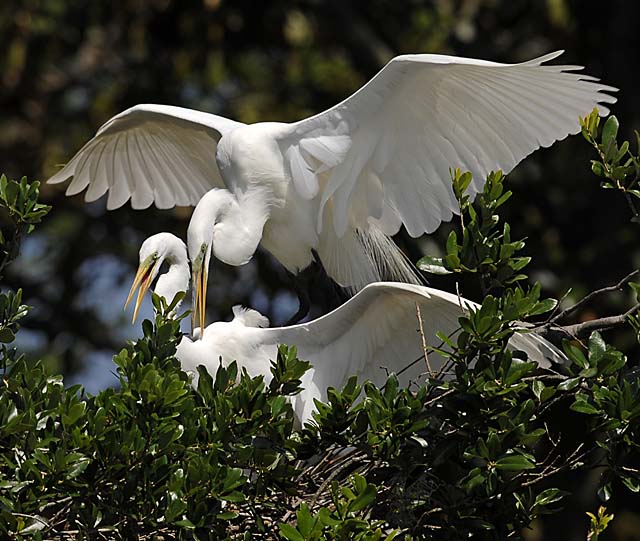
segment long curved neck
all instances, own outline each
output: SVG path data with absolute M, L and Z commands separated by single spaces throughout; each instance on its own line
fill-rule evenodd
M 153 291 L 160 296 L 164 297 L 169 304 L 178 292 L 185 292 L 189 291 L 190 273 L 189 265 L 187 260 L 179 260 L 168 256 L 167 260 L 170 264 L 168 271 L 159 276 Z M 175 309 L 179 308 L 179 302 Z
M 269 216 L 270 203 L 267 191 L 259 188 L 254 188 L 246 192 L 235 194 L 223 189 L 214 189 L 207 193 L 199 203 L 194 212 L 191 222 L 195 228 L 203 227 L 208 229 L 211 241 L 211 249 L 214 256 L 227 264 L 238 266 L 248 262 L 254 254 L 261 239 L 264 225 Z

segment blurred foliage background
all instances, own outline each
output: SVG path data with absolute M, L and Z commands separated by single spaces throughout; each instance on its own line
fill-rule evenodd
M 633 62 L 640 40 L 634 26 L 640 11 L 638 3 L 575 1 L 478 0 L 418 2 L 275 1 L 261 2 L 209 0 L 96 2 L 63 0 L 4 2 L 0 14 L 2 40 L 0 101 L 2 170 L 10 176 L 46 179 L 94 134 L 101 124 L 119 111 L 142 101 L 173 104 L 205 110 L 247 122 L 300 119 L 335 104 L 366 82 L 392 55 L 410 52 L 441 52 L 510 62 L 527 59 L 560 48 L 567 49 L 563 62 L 584 64 L 589 72 L 622 89 L 615 110 L 627 134 L 638 124 L 640 114 Z M 86 206 L 80 196 L 65 198 L 61 186 L 45 186 L 45 198 L 55 209 L 44 227 L 26 246 L 6 285 L 24 284 L 29 302 L 37 307 L 29 321 L 31 346 L 45 351 L 68 373 L 78 369 L 89 351 L 113 351 L 129 333 L 119 302 L 135 267 L 138 247 L 146 236 L 165 229 L 184 235 L 191 209 L 131 211 L 128 207 L 106 213 L 103 200 Z M 623 199 L 600 189 L 589 169 L 590 148 L 577 136 L 528 158 L 510 177 L 515 194 L 508 218 L 517 228 L 516 235 L 529 237 L 529 252 L 535 255 L 535 275 L 552 295 L 559 296 L 572 286 L 575 296 L 608 283 L 638 263 L 638 251 Z M 232 303 L 252 304 L 280 324 L 296 307 L 285 272 L 262 252 L 247 268 L 235 269 L 216 262 L 211 283 L 210 318 L 228 317 Z M 399 241 L 415 260 L 422 252 L 436 252 L 447 227 L 434 236 L 413 242 L 401 235 Z M 596 306 L 597 313 L 605 313 L 612 306 Z M 323 295 L 315 295 L 319 312 Z
M 137 103 L 150 102 L 179 105 L 204 110 L 246 122 L 299 119 L 333 105 L 361 86 L 393 55 L 414 52 L 436 52 L 514 62 L 562 48 L 568 50 L 561 61 L 585 65 L 588 72 L 621 89 L 615 111 L 627 133 L 639 123 L 638 94 L 632 60 L 640 45 L 634 22 L 640 19 L 638 2 L 574 0 L 490 0 L 382 1 L 308 0 L 263 2 L 211 0 L 121 0 L 117 2 L 58 0 L 5 0 L 0 9 L 0 32 L 3 37 L 0 58 L 0 145 L 3 171 L 11 177 L 48 178 L 82 146 L 109 117 Z M 62 186 L 44 186 L 44 200 L 55 207 L 43 228 L 26 244 L 5 285 L 24 287 L 27 301 L 36 307 L 29 320 L 27 348 L 46 356 L 68 375 L 82 369 L 86 361 L 108 368 L 110 356 L 124 338 L 136 333 L 127 323 L 121 302 L 135 269 L 138 249 L 144 237 L 166 229 L 184 236 L 191 209 L 131 211 L 129 207 L 106 213 L 103 200 L 87 206 L 80 196 L 65 198 Z M 516 194 L 507 210 L 516 235 L 529 238 L 529 253 L 535 255 L 535 277 L 541 280 L 549 295 L 560 296 L 571 286 L 575 297 L 612 281 L 638 264 L 638 247 L 622 197 L 598 189 L 597 179 L 589 172 L 590 149 L 579 136 L 533 154 L 511 174 L 511 185 Z M 210 283 L 210 318 L 228 318 L 232 305 L 241 302 L 255 307 L 280 324 L 294 312 L 296 300 L 285 272 L 262 251 L 248 267 L 237 269 L 215 262 Z M 416 241 L 400 234 L 399 241 L 415 261 L 423 252 L 436 253 L 448 228 L 445 224 L 436 235 Z M 325 311 L 321 283 L 313 293 L 317 313 Z M 617 306 L 595 305 L 594 315 L 603 315 Z M 430 279 L 435 286 L 452 288 L 447 280 Z M 471 298 L 478 292 L 462 290 Z
M 82 146 L 109 117 L 139 102 L 157 102 L 204 110 L 246 122 L 301 119 L 336 103 L 361 86 L 396 53 L 435 52 L 510 62 L 522 61 L 558 49 L 567 49 L 561 62 L 585 65 L 587 72 L 620 89 L 618 103 L 612 109 L 621 121 L 623 138 L 640 126 L 640 89 L 635 82 L 638 69 L 640 2 L 577 0 L 368 0 L 275 0 L 266 2 L 215 0 L 4 0 L 0 6 L 0 169 L 12 178 L 47 179 Z M 138 334 L 121 308 L 137 264 L 137 253 L 143 238 L 166 229 L 184 237 L 191 209 L 133 211 L 127 207 L 106 213 L 104 200 L 85 205 L 81 196 L 65 198 L 63 186 L 44 186 L 44 201 L 54 207 L 41 228 L 24 245 L 21 257 L 11 268 L 3 287 L 23 287 L 26 302 L 35 307 L 27 322 L 22 347 L 47 358 L 54 368 L 86 383 L 93 390 L 115 382 L 110 358 L 126 338 Z M 640 263 L 637 229 L 620 195 L 600 189 L 588 166 L 592 151 L 579 135 L 535 153 L 509 176 L 514 196 L 505 212 L 515 237 L 528 237 L 528 253 L 534 256 L 531 275 L 542 282 L 547 296 L 561 297 L 570 287 L 574 299 L 593 289 L 613 283 Z M 209 319 L 229 318 L 233 304 L 242 303 L 262 311 L 276 324 L 284 322 L 297 308 L 285 271 L 263 251 L 249 265 L 236 269 L 214 261 L 210 278 Z M 414 261 L 425 252 L 436 256 L 449 228 L 445 225 L 433 236 L 415 240 L 401 234 L 398 240 Z M 592 317 L 616 313 L 627 300 L 623 292 L 593 305 Z M 327 310 L 320 284 L 312 294 L 316 314 Z M 430 278 L 432 285 L 452 290 L 451 278 Z M 632 335 L 617 336 L 619 347 L 631 346 Z M 462 294 L 477 300 L 477 292 L 462 286 Z

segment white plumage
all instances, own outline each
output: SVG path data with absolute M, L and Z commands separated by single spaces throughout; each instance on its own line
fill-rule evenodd
M 210 373 L 215 373 L 220 361 L 227 364 L 235 360 L 253 376 L 262 375 L 270 381 L 270 361 L 276 359 L 278 344 L 296 345 L 299 358 L 312 362 L 312 367 L 302 379 L 304 391 L 292 399 L 294 409 L 301 422 L 309 420 L 314 409 L 314 399 L 326 400 L 328 387 L 342 388 L 351 375 L 358 375 L 360 380 L 367 379 L 380 386 L 386 381 L 388 372 L 400 373 L 399 378 L 403 385 L 423 380 L 427 369 L 423 356 L 423 349 L 417 310 L 419 305 L 426 344 L 431 347 L 442 345 L 435 332 L 452 335 L 459 329 L 458 318 L 477 304 L 440 290 L 411 284 L 389 283 L 375 283 L 367 286 L 343 305 L 326 315 L 307 323 L 287 327 L 267 328 L 269 320 L 254 310 L 234 307 L 234 319 L 230 322 L 216 322 L 207 326 L 201 339 L 193 340 L 185 336 L 178 346 L 177 355 L 184 370 L 193 374 L 197 383 L 197 366 L 204 365 Z M 141 268 L 144 261 L 154 261 L 153 266 L 159 268 L 164 257 L 171 262 L 168 273 L 173 277 L 169 283 L 161 275 L 155 289 L 170 299 L 189 285 L 186 251 L 180 240 L 166 233 L 148 238 L 140 252 Z M 552 344 L 532 333 L 514 335 L 510 343 L 512 349 L 525 351 L 530 359 L 547 368 L 551 362 L 562 362 L 565 358 Z M 431 351 L 428 355 L 431 368 L 436 372 L 442 368 L 445 359 Z M 148 259 L 154 252 L 158 257 Z M 139 293 L 144 296 L 145 287 Z
M 293 273 L 311 264 L 313 249 L 318 253 L 329 275 L 342 285 L 357 289 L 382 277 L 416 282 L 415 272 L 389 238 L 404 224 L 412 237 L 431 232 L 458 211 L 450 184 L 450 168 L 456 167 L 473 172 L 472 194 L 480 190 L 488 172 L 498 169 L 508 172 L 532 151 L 579 131 L 578 116 L 587 114 L 598 104 L 616 102 L 608 93 L 616 90 L 578 72 L 580 66 L 544 65 L 562 53 L 556 52 L 524 63 L 508 64 L 432 54 L 404 55 L 393 59 L 361 89 L 329 110 L 296 123 L 262 123 L 247 125 L 207 113 L 160 105 L 138 105 L 110 119 L 50 182 L 62 182 L 73 176 L 66 193 L 73 194 L 87 188 L 86 200 L 94 200 L 109 191 L 107 208 L 116 208 L 131 199 L 132 208 L 196 205 L 211 188 L 218 188 L 202 201 L 198 224 L 192 223 L 189 234 L 189 256 L 208 264 L 210 253 L 233 265 L 243 264 L 253 255 L 259 242 Z M 609 111 L 600 105 L 602 115 Z

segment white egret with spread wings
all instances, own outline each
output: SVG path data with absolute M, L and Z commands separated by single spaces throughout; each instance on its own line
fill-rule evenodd
M 189 227 L 188 245 L 196 283 L 196 309 L 203 327 L 208 264 L 211 255 L 233 266 L 247 263 L 260 243 L 292 273 L 298 273 L 318 257 L 331 279 L 355 290 L 383 278 L 418 283 L 415 271 L 390 238 L 404 225 L 412 237 L 431 232 L 458 211 L 450 182 L 450 167 L 471 171 L 474 179 L 469 189 L 472 194 L 479 192 L 489 171 L 500 169 L 507 173 L 530 153 L 580 130 L 578 116 L 587 114 L 598 104 L 615 102 L 613 88 L 579 72 L 582 67 L 545 64 L 561 55 L 561 50 L 517 65 L 433 54 L 404 55 L 394 58 L 364 86 L 333 108 L 295 123 L 263 122 L 249 125 L 199 111 L 161 105 L 138 105 L 110 119 L 49 183 L 62 182 L 73 177 L 66 194 L 73 195 L 87 188 L 86 201 L 93 201 L 108 192 L 107 209 L 118 208 L 130 199 L 133 209 L 143 209 L 154 203 L 159 208 L 198 204 Z

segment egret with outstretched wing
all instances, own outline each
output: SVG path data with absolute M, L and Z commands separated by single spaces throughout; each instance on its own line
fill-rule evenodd
M 326 401 L 328 387 L 342 388 L 350 376 L 355 375 L 381 386 L 390 372 L 397 373 L 402 385 L 423 380 L 428 369 L 424 359 L 423 336 L 428 348 L 442 345 L 435 333 L 439 331 L 452 336 L 459 330 L 458 319 L 477 304 L 441 290 L 411 284 L 391 283 L 374 283 L 366 286 L 346 303 L 328 314 L 307 323 L 287 327 L 267 328 L 269 320 L 256 311 L 237 306 L 233 308 L 235 318 L 230 322 L 215 322 L 206 327 L 199 340 L 182 337 L 176 355 L 185 371 L 192 372 L 197 383 L 197 366 L 203 365 L 214 375 L 221 358 L 226 365 L 234 360 L 252 376 L 262 375 L 269 382 L 271 361 L 276 358 L 278 344 L 296 345 L 299 358 L 309 361 L 313 367 L 302 377 L 303 391 L 292 398 L 294 411 L 302 423 L 310 419 L 314 408 L 314 399 Z M 140 251 L 140 266 L 130 292 L 128 303 L 139 288 L 134 315 L 138 310 L 141 300 L 166 259 L 170 269 L 159 277 L 154 291 L 170 302 L 178 291 L 187 291 L 190 279 L 186 248 L 179 239 L 169 233 L 161 233 L 146 240 Z M 551 343 L 533 333 L 515 334 L 510 341 L 510 348 L 525 352 L 530 360 L 547 367 L 553 362 L 562 362 L 565 358 Z M 435 372 L 439 372 L 447 360 L 432 350 L 428 353 L 429 367 Z
M 510 171 L 530 153 L 580 130 L 578 116 L 587 114 L 598 104 L 615 102 L 613 88 L 579 72 L 582 67 L 544 64 L 562 54 L 557 52 L 527 62 L 508 64 L 449 56 L 425 54 L 397 56 L 357 92 L 329 110 L 293 124 L 267 122 L 247 125 L 207 113 L 159 105 L 139 105 L 112 118 L 49 182 L 62 182 L 73 176 L 66 193 L 73 194 L 87 188 L 86 200 L 94 200 L 109 191 L 107 208 L 117 208 L 130 198 L 133 208 L 145 208 L 153 202 L 160 208 L 197 204 L 188 232 L 188 247 L 195 275 L 197 312 L 202 326 L 210 254 L 231 265 L 245 265 L 260 243 L 294 274 L 309 266 L 316 253 L 330 277 L 339 284 L 356 290 L 383 278 L 418 283 L 414 268 L 390 239 L 403 224 L 413 237 L 432 232 L 458 210 L 450 183 L 450 168 L 472 171 L 471 195 L 478 192 L 490 170 Z

